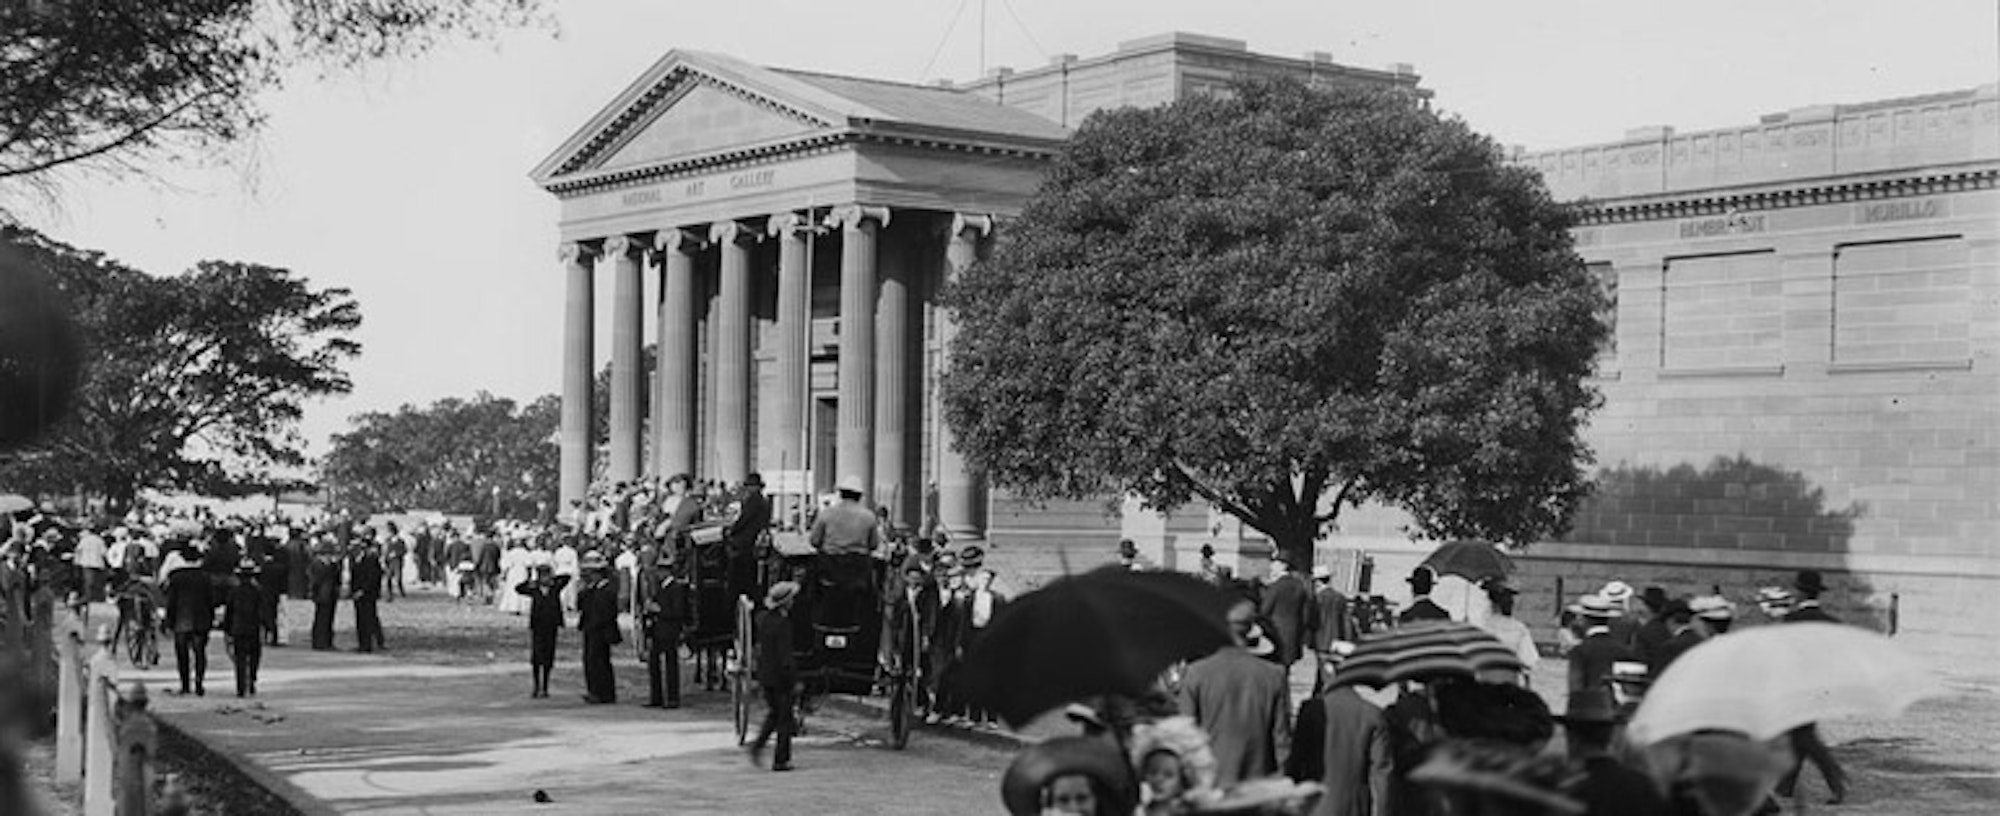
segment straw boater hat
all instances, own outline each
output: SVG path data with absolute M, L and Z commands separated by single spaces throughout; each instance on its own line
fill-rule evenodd
M 1695 597 L 1689 601 L 1689 607 L 1696 616 L 1708 620 L 1729 620 L 1735 617 L 1735 605 L 1720 595 L 1708 595 Z
M 261 569 L 258 563 L 253 558 L 245 557 L 239 563 L 236 570 L 237 574 L 242 575 L 252 575 L 260 573 Z
M 1320 580 L 1331 580 L 1332 574 L 1330 567 L 1322 564 L 1314 566 L 1311 571 L 1312 578 L 1317 581 Z
M 791 601 L 800 589 L 800 585 L 791 581 L 781 581 L 768 588 L 763 604 L 768 608 L 775 608 Z
M 1796 598 L 1790 590 L 1780 587 L 1763 587 L 1758 590 L 1756 598 L 1759 606 L 1767 610 L 1776 609 L 1789 609 Z
M 1571 611 L 1587 618 L 1609 619 L 1623 616 L 1623 612 L 1614 602 L 1600 595 L 1585 595 L 1580 598 L 1577 604 L 1570 607 Z
M 968 545 L 960 552 L 960 562 L 964 569 L 969 570 L 979 569 L 983 566 L 984 550 L 976 545 Z
M 1607 583 L 1598 593 L 1602 598 L 1615 604 L 1621 604 L 1630 600 L 1633 596 L 1634 592 L 1631 586 L 1620 580 L 1614 580 Z
M 601 551 L 591 550 L 583 555 L 579 563 L 579 569 L 584 570 L 603 569 L 609 567 L 609 562 Z

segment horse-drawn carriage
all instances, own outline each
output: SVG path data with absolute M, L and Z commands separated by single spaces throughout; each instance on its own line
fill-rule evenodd
M 731 693 L 739 742 L 748 739 L 755 700 L 753 620 L 766 588 L 781 580 L 793 580 L 801 586 L 793 608 L 795 650 L 802 688 L 798 698 L 803 711 L 816 699 L 829 694 L 868 696 L 881 691 L 888 695 L 891 745 L 904 748 L 916 719 L 922 644 L 908 630 L 890 639 L 904 654 L 886 656 L 882 646 L 887 568 L 869 554 L 821 555 L 798 532 L 764 533 L 752 547 L 733 550 L 716 526 L 693 530 L 687 560 L 694 608 L 686 641 L 696 660 L 696 682 L 709 691 L 724 687 Z

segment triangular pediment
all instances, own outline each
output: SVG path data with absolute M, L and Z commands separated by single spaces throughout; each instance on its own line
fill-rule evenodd
M 627 138 L 600 161 L 587 165 L 587 169 L 608 169 L 639 165 L 730 149 L 808 133 L 824 126 L 784 112 L 767 102 L 711 81 L 687 82 L 684 90 L 661 104 L 650 120 L 639 124 Z
M 767 144 L 847 125 L 854 112 L 840 99 L 767 70 L 723 55 L 676 51 L 664 57 L 566 141 L 531 174 L 542 183 L 564 176 L 655 164 Z

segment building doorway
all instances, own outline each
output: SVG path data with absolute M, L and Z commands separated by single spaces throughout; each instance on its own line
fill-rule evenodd
M 811 444 L 810 457 L 813 494 L 820 495 L 832 492 L 839 480 L 837 455 L 838 445 L 838 422 L 837 399 L 828 397 L 814 399 L 810 434 Z

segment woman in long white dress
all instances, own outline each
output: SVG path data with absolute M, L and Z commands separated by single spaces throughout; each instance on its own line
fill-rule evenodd
M 526 599 L 515 590 L 517 586 L 527 581 L 529 576 L 529 561 L 526 548 L 519 538 L 510 541 L 500 560 L 502 578 L 499 590 L 498 609 L 509 614 L 519 615 L 524 611 Z

